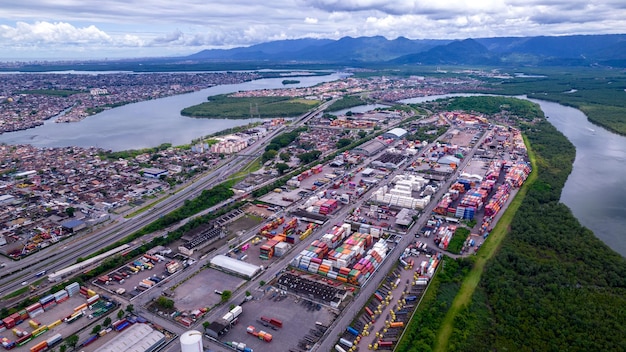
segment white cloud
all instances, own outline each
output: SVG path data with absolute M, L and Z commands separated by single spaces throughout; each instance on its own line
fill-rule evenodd
M 46 51 L 40 48 L 82 47 L 86 53 L 105 49 L 109 52 L 119 49 L 140 48 L 146 52 L 152 51 L 157 55 L 167 50 L 186 50 L 190 53 L 199 49 L 250 45 L 271 40 L 309 37 L 337 39 L 346 36 L 381 35 L 390 38 L 401 36 L 409 38 L 460 39 L 471 37 L 619 33 L 626 33 L 625 0 L 590 1 L 586 0 L 367 0 L 276 0 L 269 2 L 254 0 L 188 0 L 181 2 L 166 0 L 133 1 L 123 0 L 101 0 L 94 2 L 71 0 L 21 0 L 6 2 L 0 9 L 0 53 L 9 52 L 13 48 L 37 48 L 33 56 Z
M 10 41 L 19 44 L 37 43 L 50 44 L 76 44 L 99 43 L 107 43 L 113 41 L 110 36 L 93 25 L 87 27 L 77 28 L 70 24 L 62 22 L 51 23 L 49 22 L 37 22 L 30 24 L 23 22 L 18 22 L 14 27 L 6 25 L 0 25 L 0 37 L 6 41 Z

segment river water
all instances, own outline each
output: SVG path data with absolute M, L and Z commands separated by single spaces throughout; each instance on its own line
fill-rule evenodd
M 249 123 L 253 120 L 199 119 L 180 116 L 180 112 L 183 108 L 207 101 L 208 96 L 246 90 L 283 88 L 282 78 L 258 80 L 239 84 L 217 86 L 197 92 L 122 106 L 90 117 L 80 122 L 68 124 L 49 122 L 37 128 L 0 135 L 0 143 L 17 144 L 30 144 L 43 147 L 72 146 L 94 146 L 117 151 L 157 146 L 162 143 L 187 144 L 193 139 L 211 134 L 224 129 Z M 540 105 L 550 122 L 576 146 L 576 155 L 573 170 L 566 183 L 562 193 L 561 201 L 568 206 L 583 225 L 589 228 L 603 241 L 617 252 L 626 257 L 626 202 L 626 178 L 622 175 L 626 161 L 626 138 L 612 133 L 587 121 L 586 116 L 579 110 L 550 102 L 532 100 Z M 326 76 L 296 77 L 302 83 L 288 86 L 309 86 L 340 78 L 338 74 Z M 455 96 L 468 96 L 473 94 L 452 94 L 406 99 L 401 102 L 416 103 Z
M 221 85 L 190 93 L 130 104 L 103 112 L 74 123 L 57 123 L 49 119 L 44 125 L 31 129 L 1 134 L 0 143 L 15 144 L 30 144 L 40 147 L 54 147 L 73 146 L 88 147 L 92 146 L 116 151 L 157 146 L 163 143 L 170 143 L 174 145 L 188 144 L 194 139 L 233 127 L 244 125 L 260 119 L 218 119 L 192 118 L 179 115 L 183 108 L 205 102 L 208 96 L 243 91 L 280 88 L 309 87 L 319 83 L 340 79 L 339 73 L 322 76 L 312 76 L 292 77 L 301 82 L 287 87 L 281 83 L 285 78 L 262 79 L 238 84 Z
M 626 192 L 626 177 L 622 176 L 626 168 L 626 137 L 617 135 L 589 122 L 584 114 L 579 110 L 551 102 L 528 99 L 539 104 L 550 122 L 573 143 L 576 148 L 576 156 L 572 171 L 562 191 L 561 201 L 571 209 L 573 213 L 582 224 L 593 231 L 595 235 L 615 251 L 626 257 Z M 407 103 L 417 103 L 456 96 L 470 96 L 476 94 L 450 94 L 401 100 Z

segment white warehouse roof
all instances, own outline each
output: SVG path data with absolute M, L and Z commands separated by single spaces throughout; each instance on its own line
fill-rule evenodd
M 399 138 L 397 139 L 404 137 L 408 132 L 407 130 L 400 128 L 394 128 L 384 133 L 383 137 L 388 138 Z
M 218 255 L 211 259 L 210 264 L 217 267 L 224 269 L 226 271 L 232 272 L 250 278 L 257 274 L 261 270 L 260 266 L 255 265 L 223 255 Z
M 117 335 L 111 342 L 95 350 L 97 352 L 117 352 L 121 351 L 130 352 L 149 352 L 154 351 L 165 342 L 165 334 L 153 329 L 146 324 L 141 323 L 137 323 L 127 328 L 125 331 Z

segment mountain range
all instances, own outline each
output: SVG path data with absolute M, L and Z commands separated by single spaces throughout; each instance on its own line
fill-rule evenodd
M 181 58 L 193 62 L 205 61 L 222 62 L 251 61 L 309 63 L 374 64 L 413 65 L 523 65 L 564 65 L 577 66 L 598 65 L 626 67 L 626 34 L 547 36 L 529 37 L 501 37 L 454 40 L 420 39 L 413 40 L 401 37 L 391 40 L 381 36 L 367 37 L 345 37 L 337 40 L 312 38 L 275 41 L 244 47 L 229 49 L 214 49 L 206 50 Z

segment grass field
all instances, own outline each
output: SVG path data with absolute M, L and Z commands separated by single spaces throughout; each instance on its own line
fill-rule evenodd
M 445 352 L 447 349 L 447 345 L 453 330 L 455 317 L 462 309 L 468 305 L 479 282 L 487 261 L 493 257 L 508 232 L 512 220 L 523 201 L 528 190 L 537 177 L 538 172 L 537 167 L 536 158 L 527 141 L 525 140 L 528 150 L 530 160 L 533 167 L 533 171 L 528 178 L 494 228 L 478 253 L 474 266 L 463 282 L 459 291 L 446 315 L 437 335 L 434 348 L 434 352 Z

